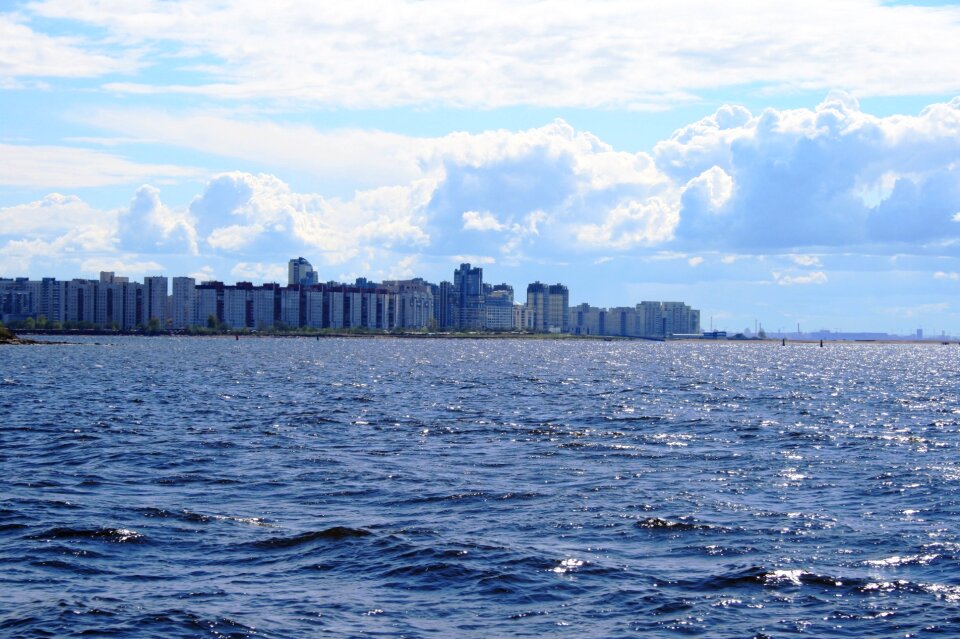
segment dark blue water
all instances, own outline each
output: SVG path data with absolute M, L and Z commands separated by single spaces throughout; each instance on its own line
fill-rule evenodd
M 955 346 L 695 344 L 482 340 L 123 338 L 80 345 L 0 348 L 0 637 L 305 637 L 309 636 L 456 637 L 559 636 L 579 637 L 958 636 L 960 628 L 960 349 Z

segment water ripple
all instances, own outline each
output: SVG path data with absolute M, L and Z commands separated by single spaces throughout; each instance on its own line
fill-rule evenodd
M 494 340 L 362 340 L 118 338 L 84 348 L 3 349 L 0 359 L 0 636 L 11 637 L 568 636 L 572 637 L 777 636 L 855 637 L 960 634 L 960 392 L 960 363 L 952 350 L 933 346 L 712 344 Z

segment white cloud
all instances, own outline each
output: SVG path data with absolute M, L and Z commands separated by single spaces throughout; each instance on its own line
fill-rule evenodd
M 799 266 L 810 267 L 817 267 L 822 266 L 819 257 L 812 255 L 805 255 L 795 254 L 789 256 L 792 261 Z
M 37 201 L 10 207 L 0 208 L 0 252 L 3 256 L 0 264 L 8 273 L 29 272 L 35 260 L 44 263 L 60 260 L 69 260 L 84 254 L 101 254 L 112 253 L 116 247 L 116 211 L 99 211 L 76 196 L 52 193 Z
M 229 222 L 199 227 L 199 233 L 220 248 L 239 251 L 283 231 L 276 224 L 294 226 L 297 242 L 325 251 L 329 258 L 342 261 L 356 255 L 339 227 L 356 224 L 361 242 L 376 241 L 385 246 L 428 246 L 439 255 L 461 252 L 462 232 L 473 231 L 474 251 L 523 260 L 535 254 L 608 249 L 622 252 L 668 244 L 685 250 L 788 251 L 855 245 L 948 245 L 960 236 L 953 219 L 960 202 L 960 100 L 928 107 L 918 116 L 876 117 L 863 113 L 851 95 L 833 91 L 816 109 L 768 110 L 756 116 L 741 107 L 725 106 L 709 117 L 682 129 L 655 148 L 654 156 L 621 152 L 587 132 L 577 131 L 561 120 L 533 130 L 451 134 L 435 138 L 413 138 L 374 131 L 319 132 L 308 127 L 233 120 L 225 116 L 141 117 L 143 113 L 112 112 L 106 123 L 121 135 L 140 135 L 140 122 L 151 122 L 150 138 L 242 159 L 259 158 L 321 174 L 341 162 L 341 149 L 348 149 L 344 164 L 366 187 L 347 197 L 298 194 L 264 183 Z M 863 196 L 878 183 L 883 185 L 877 196 Z
M 951 272 L 938 271 L 933 274 L 933 278 L 937 280 L 957 281 L 960 280 L 960 273 L 951 271 Z
M 213 111 L 191 112 L 179 114 L 153 109 L 102 108 L 74 115 L 82 122 L 133 139 L 146 139 L 183 148 L 258 164 L 267 163 L 276 168 L 309 173 L 329 181 L 347 181 L 362 187 L 409 182 L 423 175 L 419 162 L 430 152 L 431 140 L 375 130 L 346 129 L 322 131 L 301 124 L 283 124 L 268 120 L 230 116 Z
M 637 246 L 650 246 L 670 240 L 678 219 L 677 210 L 660 198 L 651 198 L 644 202 L 630 201 L 618 205 L 609 211 L 603 222 L 596 224 L 586 224 L 578 227 L 577 234 L 578 241 L 588 246 L 621 249 L 625 249 Z
M 783 285 L 825 283 L 821 256 L 837 257 L 858 243 L 872 254 L 949 255 L 960 249 L 960 228 L 952 220 L 960 204 L 960 101 L 929 106 L 920 115 L 879 118 L 861 112 L 851 96 L 834 92 L 817 109 L 768 110 L 755 117 L 742 108 L 724 107 L 711 117 L 681 130 L 651 155 L 619 152 L 594 136 L 558 120 L 539 128 L 415 139 L 405 151 L 389 150 L 412 139 L 386 136 L 369 147 L 409 161 L 410 176 L 338 197 L 297 191 L 277 175 L 236 171 L 213 176 L 191 202 L 164 203 L 154 185 L 140 187 L 125 210 L 96 211 L 74 196 L 52 195 L 41 201 L 0 209 L 0 220 L 9 230 L 0 240 L 21 253 L 50 254 L 57 250 L 101 252 L 118 249 L 138 254 L 127 261 L 150 261 L 155 254 L 195 256 L 188 269 L 196 270 L 201 259 L 223 269 L 225 264 L 281 263 L 292 254 L 309 254 L 321 264 L 360 274 L 409 271 L 395 266 L 412 255 L 431 265 L 468 251 L 507 267 L 533 262 L 557 264 L 577 254 L 589 261 L 601 258 L 682 259 L 694 267 L 701 255 L 729 265 L 745 259 L 760 263 L 767 254 L 779 260 L 774 281 Z M 892 179 L 890 192 L 869 207 L 858 193 L 863 184 Z M 340 141 L 347 145 L 355 132 L 343 132 Z M 317 153 L 337 157 L 333 150 L 321 149 Z
M 0 86 L 17 87 L 17 78 L 74 78 L 99 76 L 118 71 L 131 72 L 137 67 L 132 57 L 120 58 L 98 52 L 94 44 L 76 37 L 50 36 L 36 31 L 12 14 L 0 13 Z
M 705 200 L 708 210 L 718 213 L 733 195 L 734 185 L 733 178 L 718 166 L 712 166 L 688 182 L 683 189 L 685 195 L 692 195 L 694 191 L 698 191 L 697 195 Z
M 489 212 L 467 211 L 462 214 L 463 230 L 490 231 L 502 231 L 505 227 Z
M 275 264 L 239 262 L 231 269 L 230 274 L 239 280 L 250 281 L 257 283 L 269 282 L 276 283 L 286 283 L 287 277 L 287 266 L 282 264 Z
M 155 261 L 142 261 L 132 256 L 126 257 L 97 257 L 86 259 L 81 262 L 81 271 L 92 277 L 96 276 L 100 271 L 109 271 L 136 279 L 165 272 L 167 267 Z
M 263 227 L 256 225 L 242 226 L 244 225 L 230 225 L 232 226 L 221 227 L 213 230 L 207 240 L 208 244 L 214 249 L 228 251 L 239 251 L 252 245 L 260 236 L 264 231 Z
M 76 196 L 52 193 L 37 201 L 15 206 L 0 208 L 0 236 L 28 236 L 36 238 L 51 238 L 78 227 L 91 226 L 109 226 L 115 222 L 116 214 L 98 211 Z
M 700 265 L 704 262 L 704 258 L 700 256 L 694 256 L 688 260 L 688 264 L 692 267 L 695 267 Z
M 194 278 L 198 282 L 211 281 L 216 279 L 215 272 L 212 266 L 208 265 L 202 265 L 199 269 L 188 274 L 188 277 Z
M 772 273 L 775 283 L 782 286 L 801 285 L 814 285 L 827 283 L 828 279 L 827 275 L 822 271 L 815 271 L 798 274 L 794 274 L 786 271 L 773 271 Z
M 75 188 L 130 184 L 155 179 L 161 180 L 200 176 L 202 172 L 193 168 L 170 165 L 138 164 L 112 154 L 72 147 L 11 145 L 0 143 L 0 185 L 39 188 Z
M 329 5 L 319 12 L 312 3 L 290 1 L 268 4 L 253 0 L 224 3 L 213 0 L 139 0 L 134 6 L 123 0 L 43 0 L 27 6 L 33 14 L 102 28 L 129 51 L 150 46 L 171 52 L 171 63 L 192 74 L 166 85 L 153 85 L 140 78 L 106 85 L 112 91 L 136 93 L 179 93 L 231 100 L 257 98 L 359 108 L 423 104 L 489 108 L 520 105 L 657 109 L 696 99 L 695 93 L 751 86 L 765 91 L 820 90 L 843 85 L 860 95 L 937 94 L 960 89 L 951 65 L 930 62 L 960 59 L 960 10 L 953 7 L 894 6 L 870 0 L 813 0 L 795 5 L 748 0 L 732 6 L 703 0 L 685 0 L 667 5 L 621 1 L 583 4 L 571 1 L 514 3 L 503 0 L 452 5 L 435 0 L 385 3 L 372 10 L 368 5 L 352 3 Z M 79 42 L 85 56 L 94 55 L 88 43 Z
M 377 279 L 383 280 L 409 279 L 418 275 L 419 258 L 415 255 L 409 255 L 390 263 L 387 268 L 377 270 L 374 275 Z
M 491 265 L 496 263 L 496 259 L 490 256 L 474 255 L 454 255 L 449 258 L 451 262 L 460 264 L 461 263 L 469 263 L 472 265 Z
M 158 188 L 145 184 L 136 191 L 128 209 L 119 219 L 119 227 L 122 243 L 126 248 L 148 252 L 187 252 L 193 255 L 198 255 L 198 248 L 195 221 L 187 211 L 173 212 L 161 202 Z
M 196 219 L 199 232 L 213 249 L 241 254 L 245 252 L 278 254 L 299 247 L 311 247 L 323 252 L 328 262 L 337 263 L 355 256 L 366 246 L 392 247 L 396 245 L 423 246 L 429 242 L 418 217 L 426 196 L 416 184 L 406 187 L 388 187 L 360 192 L 351 200 L 327 199 L 317 194 L 294 193 L 286 183 L 272 175 L 234 172 L 216 176 L 190 205 L 190 213 Z
M 952 217 L 960 203 L 960 99 L 926 108 L 917 116 L 876 117 L 862 112 L 856 100 L 843 92 L 832 92 L 816 109 L 766 110 L 758 116 L 725 107 L 715 115 L 681 129 L 654 149 L 657 166 L 678 181 L 686 181 L 676 236 L 681 243 L 750 249 L 909 244 L 915 247 L 951 241 L 960 235 Z M 864 185 L 883 184 L 876 197 L 864 197 Z

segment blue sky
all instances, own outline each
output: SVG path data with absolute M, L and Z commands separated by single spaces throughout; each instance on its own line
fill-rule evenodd
M 287 259 L 305 255 L 326 279 L 422 277 L 440 282 L 464 259 L 483 266 L 487 281 L 511 283 L 521 293 L 534 280 L 566 283 L 573 302 L 615 307 L 649 299 L 682 300 L 702 310 L 705 325 L 736 330 L 762 322 L 767 329 L 828 329 L 960 334 L 960 7 L 955 3 L 846 0 L 802 2 L 495 2 L 471 7 L 433 1 L 323 4 L 297 1 L 42 0 L 0 3 L 0 277 L 91 277 L 105 269 L 132 276 L 189 274 L 201 279 L 283 281 Z

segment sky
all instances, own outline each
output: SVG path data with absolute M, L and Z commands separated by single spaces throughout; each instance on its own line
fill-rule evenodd
M 820 1 L 528 2 L 441 3 L 434 0 L 332 3 L 291 0 L 0 0 L 0 277 L 95 277 L 104 269 L 139 280 L 148 274 L 284 284 L 288 259 L 305 256 L 325 280 L 420 278 L 449 281 L 461 261 L 483 266 L 485 282 L 513 284 L 518 302 L 534 280 L 568 285 L 571 305 L 630 306 L 644 300 L 683 301 L 701 310 L 703 328 L 863 331 L 960 335 L 960 4 L 949 2 Z

